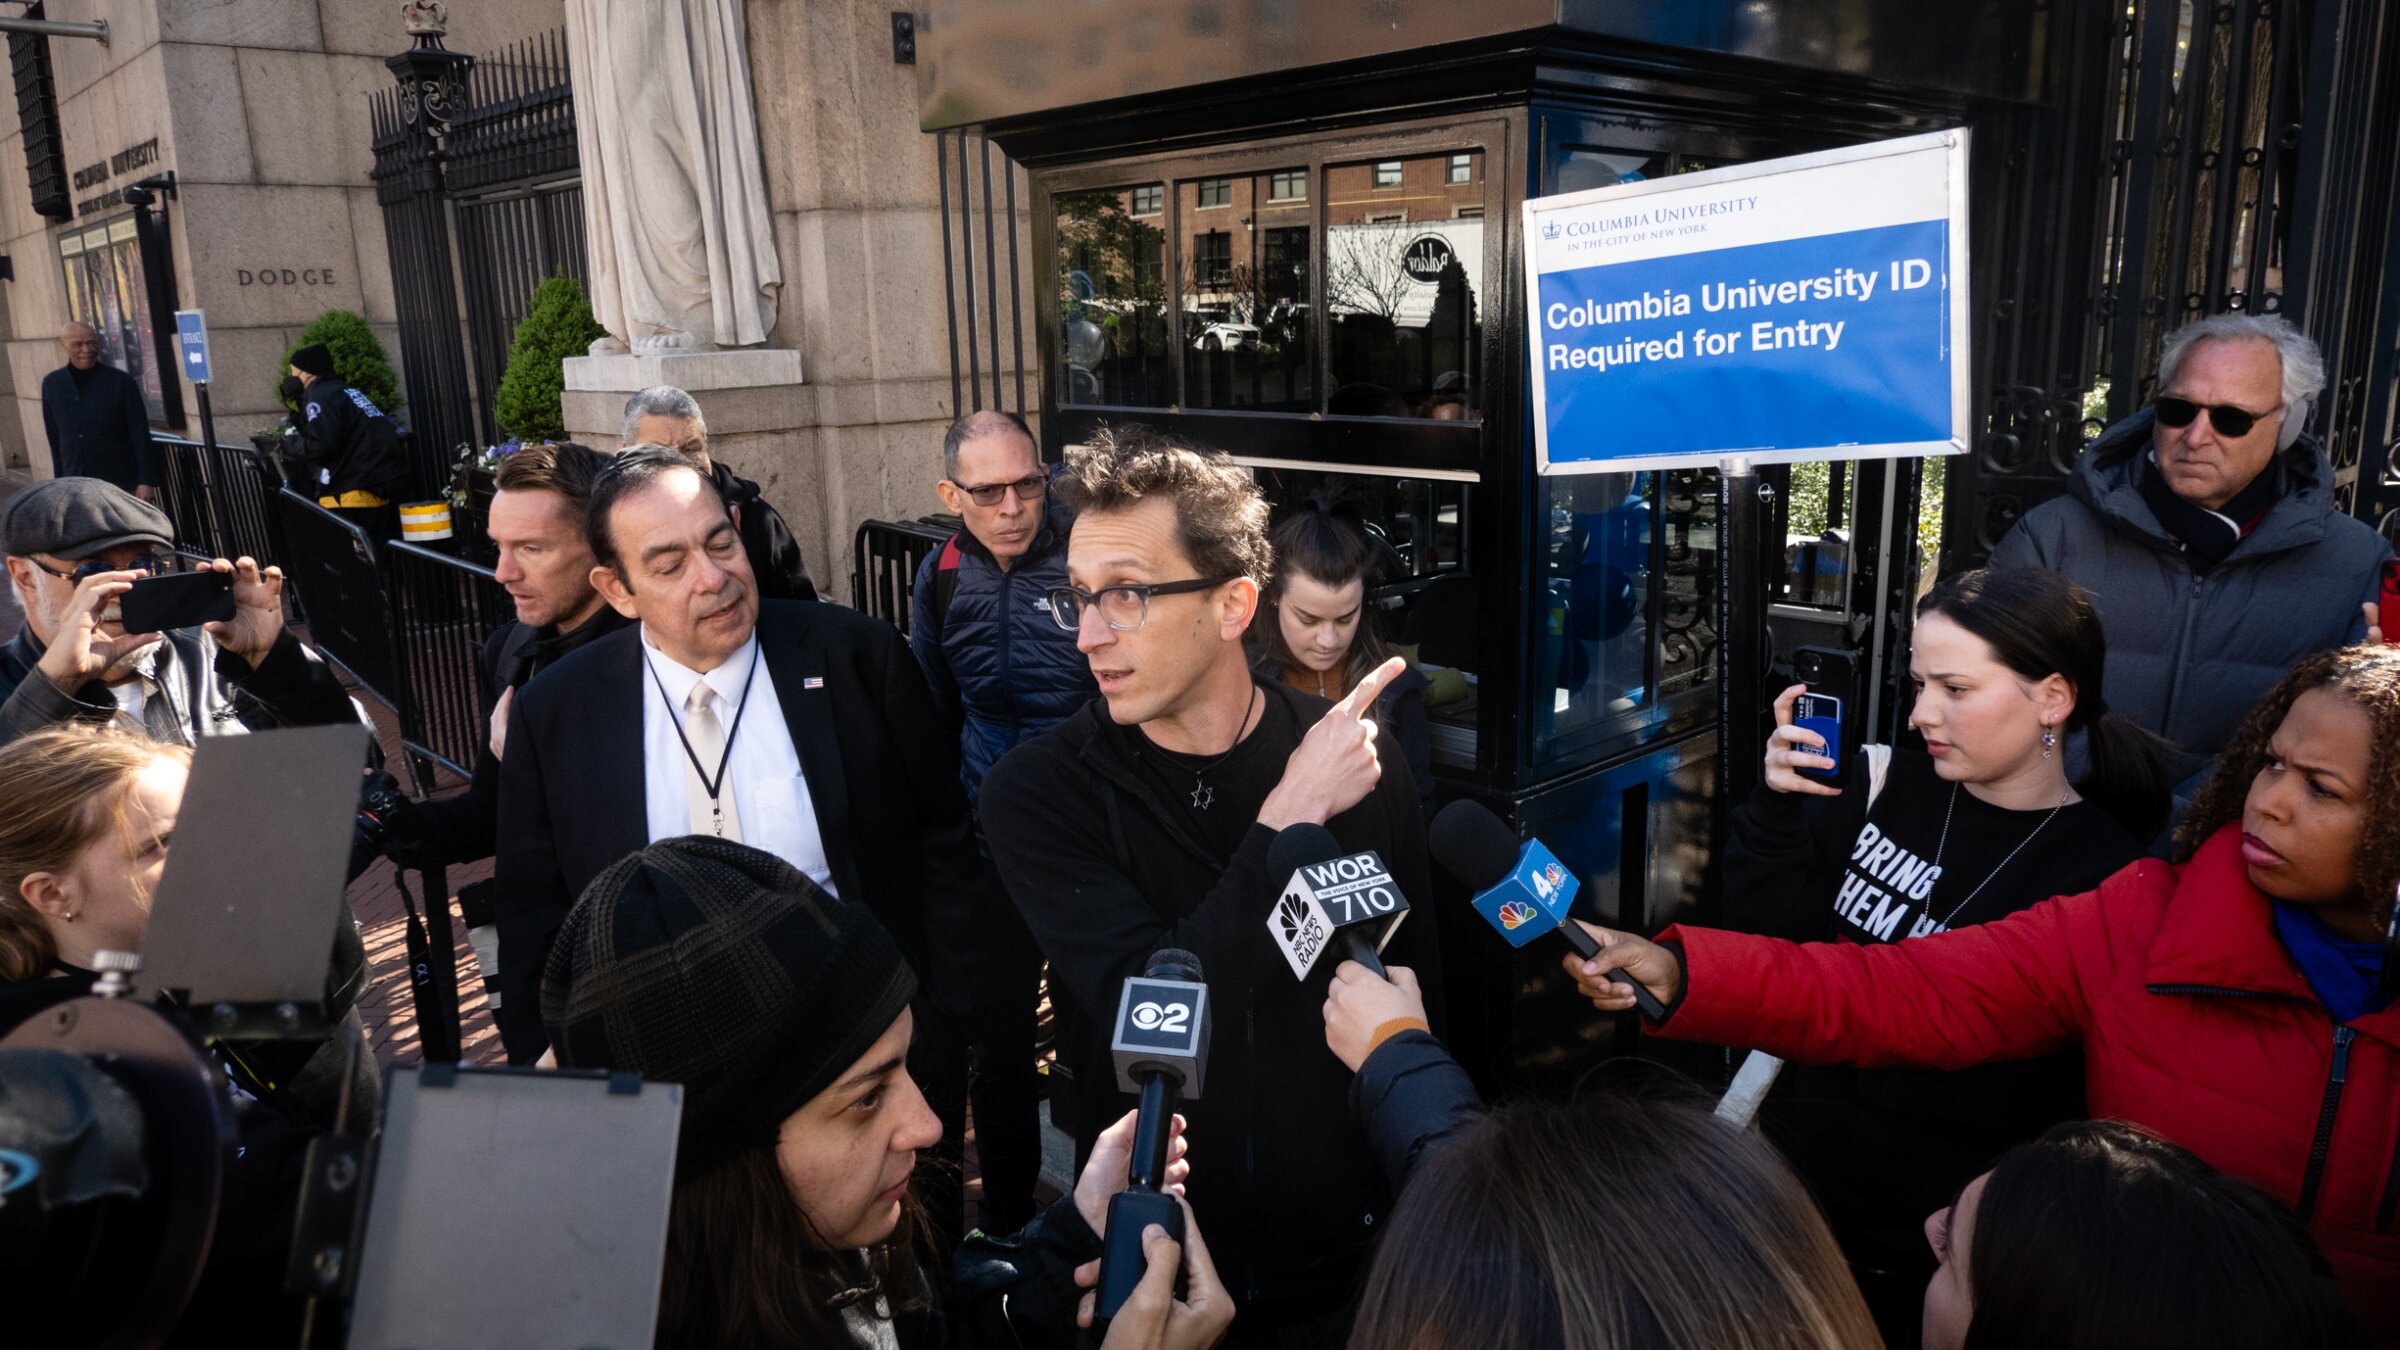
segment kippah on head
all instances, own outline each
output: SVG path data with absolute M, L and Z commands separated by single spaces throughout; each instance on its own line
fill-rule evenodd
M 915 992 L 916 980 L 887 931 L 864 907 L 832 896 L 777 856 L 729 841 L 693 836 L 656 842 L 596 876 L 563 923 L 545 965 L 541 1013 L 560 1067 L 612 1069 L 683 1086 L 685 1092 L 676 1173 L 678 1183 L 701 1175 L 748 1146 L 773 1142 L 782 1121 L 831 1084 L 890 1028 Z
M 321 378 L 332 378 L 336 374 L 333 359 L 327 346 L 321 343 L 306 345 L 295 350 L 290 359 L 290 365 L 313 376 Z
M 173 546 L 174 522 L 163 510 L 104 480 L 82 477 L 61 477 L 34 484 L 15 492 L 0 510 L 0 547 L 10 556 L 29 557 L 40 553 L 75 562 L 126 543 L 147 543 L 163 549 Z

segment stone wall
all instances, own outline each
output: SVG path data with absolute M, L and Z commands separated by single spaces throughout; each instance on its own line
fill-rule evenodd
M 103 197 L 142 177 L 174 170 L 180 195 L 164 204 L 181 306 L 207 311 L 216 379 L 212 392 L 220 440 L 237 440 L 282 414 L 273 399 L 280 358 L 301 327 L 328 308 L 351 309 L 367 317 L 398 364 L 392 279 L 372 183 L 367 94 L 393 83 L 382 61 L 408 47 L 399 0 L 48 0 L 46 18 L 109 21 L 111 41 L 50 38 L 61 127 L 70 173 L 156 139 L 156 159 L 73 193 L 77 201 Z M 15 281 L 5 287 L 6 372 L 1 377 L 0 446 L 12 475 L 48 476 L 49 462 L 37 403 L 41 376 L 62 363 L 54 335 L 69 316 L 57 240 L 71 228 L 33 214 L 13 97 L 0 106 L 0 250 L 14 259 Z M 448 47 L 477 54 L 563 23 L 563 0 L 464 0 L 452 4 Z M 127 208 L 108 204 L 70 223 L 78 228 L 121 215 Z
M 799 537 L 819 590 L 847 603 L 854 530 L 866 519 L 908 518 L 936 510 L 942 432 L 953 418 L 936 139 L 917 129 L 917 68 L 893 62 L 889 4 L 859 0 L 751 1 L 747 13 L 750 64 L 784 285 L 772 345 L 798 350 L 804 382 L 798 389 L 695 390 L 711 425 L 712 453 L 759 483 Z M 614 447 L 623 379 L 570 368 L 566 422 L 579 439 Z M 1021 233 L 1026 355 L 1033 360 L 1030 235 Z M 1029 196 L 1019 175 L 1020 211 Z

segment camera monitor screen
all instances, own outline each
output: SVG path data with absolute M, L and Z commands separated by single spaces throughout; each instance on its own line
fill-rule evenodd
M 390 1070 L 380 1144 L 357 1261 L 358 1281 L 348 1344 L 351 1350 L 484 1350 L 612 1350 L 653 1344 L 681 1107 L 681 1088 L 646 1082 L 635 1092 L 614 1091 L 602 1075 L 462 1069 L 444 1085 L 440 1065 L 431 1080 L 415 1065 L 401 1065 Z
M 321 1009 L 341 905 L 368 735 L 364 725 L 349 724 L 200 737 L 145 938 L 139 988 L 147 993 L 173 992 L 189 1006 L 293 1003 L 311 1011 Z

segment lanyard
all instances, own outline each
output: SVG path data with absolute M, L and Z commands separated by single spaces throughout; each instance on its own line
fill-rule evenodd
M 654 664 L 645 657 L 645 661 L 689 762 L 708 794 L 713 807 L 720 800 L 739 726 L 755 681 L 756 670 L 763 647 L 754 646 L 752 663 L 731 723 L 726 730 L 724 748 L 715 775 L 711 776 L 692 746 L 673 701 L 668 695 Z

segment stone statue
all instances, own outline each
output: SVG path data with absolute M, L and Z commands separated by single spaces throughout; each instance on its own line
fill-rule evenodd
M 774 325 L 781 280 L 766 193 L 747 55 L 743 0 L 566 0 L 592 306 L 608 336 L 592 344 L 594 351 L 701 351 L 763 343 Z

